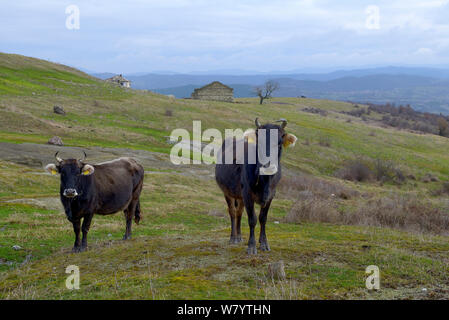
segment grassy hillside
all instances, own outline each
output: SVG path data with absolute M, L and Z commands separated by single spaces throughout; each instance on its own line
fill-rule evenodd
M 373 208 L 373 203 L 387 204 L 396 199 L 419 199 L 418 208 L 434 208 L 441 215 L 448 214 L 447 194 L 437 192 L 449 178 L 449 138 L 388 129 L 339 112 L 353 110 L 353 104 L 326 100 L 275 98 L 260 106 L 257 99 L 239 99 L 234 103 L 171 99 L 165 96 L 145 91 L 128 90 L 110 85 L 67 67 L 25 57 L 0 54 L 0 142 L 45 144 L 50 137 L 58 134 L 66 146 L 81 147 L 91 154 L 100 147 L 112 147 L 111 158 L 130 151 L 139 158 L 144 149 L 157 165 L 146 165 L 145 187 L 142 196 L 143 220 L 141 226 L 134 226 L 134 240 L 121 242 L 124 227 L 123 214 L 94 218 L 90 234 L 90 251 L 76 255 L 69 253 L 73 240 L 72 229 L 58 205 L 58 179 L 44 174 L 41 168 L 29 167 L 0 158 L 0 298 L 200 298 L 416 298 L 449 297 L 448 265 L 449 261 L 447 233 L 403 224 L 400 220 L 377 226 L 364 222 L 331 221 L 327 223 L 289 219 L 302 203 L 308 203 L 303 191 L 312 192 L 315 203 L 326 204 L 339 215 L 345 216 Z M 213 179 L 213 167 L 205 165 L 169 167 L 167 137 L 174 128 L 192 129 L 192 120 L 201 120 L 203 129 L 252 128 L 255 116 L 266 122 L 282 118 L 289 119 L 288 130 L 299 138 L 296 148 L 284 152 L 285 177 L 270 212 L 267 233 L 273 251 L 250 257 L 245 254 L 245 244 L 230 247 L 227 243 L 230 230 L 224 199 Z M 385 181 L 352 182 L 337 178 L 336 173 L 349 161 L 358 159 L 365 162 L 389 161 L 406 175 L 415 177 L 400 183 Z M 379 293 L 365 290 L 365 267 L 374 264 L 381 269 L 382 289 Z M 65 267 L 70 264 L 79 265 L 81 270 L 81 290 L 74 292 L 65 289 Z M 267 264 L 283 260 L 286 266 L 287 280 L 278 282 L 267 277 Z M 327 110 L 327 116 L 303 112 L 304 107 Z M 67 112 L 66 117 L 52 113 L 54 104 L 62 106 Z M 427 184 L 420 180 L 429 174 L 436 180 Z M 248 231 L 244 215 L 243 236 L 247 239 Z M 387 205 L 381 209 L 390 212 L 392 208 Z
M 153 89 L 158 92 L 166 94 L 173 94 L 177 97 L 189 97 L 193 87 L 199 87 L 214 81 L 219 81 L 234 88 L 234 96 L 239 97 L 254 97 L 253 88 L 262 84 L 269 80 L 274 80 L 280 84 L 280 88 L 273 94 L 278 97 L 297 97 L 303 95 L 317 99 L 327 99 L 348 101 L 367 102 L 378 104 L 392 103 L 404 105 L 410 104 L 416 110 L 438 113 L 448 114 L 448 90 L 449 86 L 446 69 L 434 70 L 414 68 L 396 68 L 377 68 L 365 70 L 338 71 L 326 74 L 285 74 L 241 75 L 198 75 L 180 74 L 164 75 L 158 74 L 130 75 L 126 76 L 133 82 L 135 88 L 142 89 Z

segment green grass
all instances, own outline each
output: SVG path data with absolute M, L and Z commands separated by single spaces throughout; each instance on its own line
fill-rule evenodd
M 388 229 L 324 224 L 286 224 L 281 221 L 293 201 L 280 195 L 274 202 L 267 227 L 272 251 L 252 257 L 246 256 L 244 243 L 237 246 L 228 246 L 229 226 L 223 197 L 214 182 L 170 172 L 166 174 L 147 173 L 142 198 L 143 220 L 139 226 L 134 226 L 133 240 L 126 242 L 120 240 L 124 232 L 124 219 L 121 213 L 111 216 L 95 216 L 89 235 L 90 250 L 80 254 L 69 253 L 74 239 L 72 229 L 61 210 L 51 210 L 30 205 L 1 202 L 18 196 L 12 195 L 0 197 L 0 256 L 13 264 L 0 266 L 0 298 L 88 299 L 105 298 L 173 299 L 336 298 L 418 297 L 421 287 L 431 288 L 448 285 L 447 270 L 449 244 L 446 237 L 418 235 Z M 13 190 L 23 198 L 45 199 L 50 196 L 57 197 L 58 178 L 39 174 L 25 167 L 2 162 L 0 181 L 11 181 L 14 186 Z M 375 293 L 364 290 L 365 268 L 372 264 L 380 266 L 382 280 L 382 292 Z M 65 288 L 65 268 L 73 263 L 81 268 L 81 290 L 71 292 Z M 274 283 L 267 275 L 267 264 L 283 260 L 286 266 L 287 281 Z M 247 221 L 243 216 L 243 237 L 248 237 Z M 415 292 L 402 296 L 404 288 L 416 288 Z M 20 245 L 23 250 L 15 251 L 12 245 Z M 32 261 L 21 265 L 28 255 Z M 41 185 L 37 194 L 33 184 Z
M 294 299 L 347 298 L 423 298 L 421 290 L 424 286 L 436 297 L 448 297 L 448 280 L 449 247 L 447 237 L 412 233 L 382 228 L 309 223 L 295 224 L 284 223 L 283 219 L 296 200 L 279 192 L 270 211 L 267 229 L 272 252 L 250 257 L 245 254 L 245 244 L 231 246 L 227 244 L 230 228 L 222 194 L 211 177 L 198 175 L 201 170 L 214 173 L 208 166 L 173 169 L 147 168 L 142 198 L 143 222 L 134 228 L 133 240 L 125 242 L 120 240 L 124 232 L 124 219 L 121 213 L 107 217 L 95 216 L 89 235 L 90 250 L 80 254 L 70 254 L 73 239 L 72 227 L 57 204 L 59 178 L 43 174 L 39 170 L 3 161 L 0 168 L 0 298 L 23 299 L 118 299 L 214 299 L 290 298 Z M 202 120 L 202 129 L 253 128 L 255 116 L 266 122 L 285 117 L 289 121 L 287 130 L 300 138 L 296 147 L 285 151 L 282 161 L 290 176 L 304 171 L 329 181 L 336 181 L 335 172 L 345 161 L 361 157 L 394 161 L 406 174 L 414 174 L 418 179 L 401 185 L 369 183 L 338 182 L 349 188 L 359 190 L 363 196 L 341 202 L 341 209 L 350 210 L 356 203 L 394 193 L 409 194 L 428 200 L 441 207 L 447 206 L 445 196 L 434 196 L 432 192 L 449 178 L 449 139 L 378 127 L 338 112 L 352 110 L 352 104 L 327 100 L 275 98 L 260 107 L 256 99 L 239 99 L 237 104 L 191 100 L 171 100 L 166 96 L 114 87 L 68 67 L 26 57 L 0 54 L 0 142 L 45 144 L 50 137 L 58 134 L 67 146 L 123 148 L 168 153 L 171 147 L 165 140 L 173 129 L 182 128 L 192 131 L 192 120 Z M 365 289 L 365 267 L 377 264 L 381 271 L 381 292 L 371 292 Z M 81 289 L 73 292 L 65 288 L 65 268 L 71 264 L 79 265 L 81 272 Z M 286 281 L 273 281 L 267 275 L 267 264 L 281 260 L 286 264 Z M 303 107 L 316 107 L 329 111 L 328 117 L 302 112 Z M 427 173 L 437 176 L 441 182 L 426 184 L 418 180 Z M 68 114 L 61 116 L 53 114 L 53 105 L 62 105 Z M 243 220 L 243 238 L 247 240 L 248 230 L 245 214 Z M 319 146 L 319 139 L 329 137 L 330 147 Z M 173 116 L 164 116 L 167 109 L 173 110 Z M 37 201 L 7 202 L 32 198 Z M 14 245 L 22 246 L 22 250 L 13 250 Z
M 447 180 L 449 155 L 441 150 L 449 148 L 449 139 L 432 135 L 423 135 L 372 126 L 359 122 L 355 118 L 350 124 L 345 121 L 349 116 L 336 113 L 333 109 L 352 108 L 352 105 L 340 102 L 322 101 L 307 99 L 277 98 L 263 106 L 258 105 L 256 99 L 242 99 L 246 103 L 236 104 L 188 100 L 178 100 L 171 102 L 167 97 L 150 93 L 133 93 L 117 88 L 113 90 L 124 91 L 124 96 L 112 100 L 107 90 L 100 87 L 98 93 L 89 96 L 44 94 L 24 99 L 13 96 L 6 96 L 0 100 L 0 141 L 17 142 L 34 142 L 45 143 L 52 135 L 59 135 L 67 145 L 90 146 L 123 147 L 168 153 L 171 147 L 166 143 L 167 137 L 173 129 L 182 128 L 192 131 L 192 120 L 201 120 L 203 129 L 216 128 L 224 132 L 225 128 L 247 128 L 252 126 L 256 115 L 264 121 L 271 121 L 282 117 L 289 119 L 288 130 L 299 138 L 298 146 L 285 154 L 285 162 L 299 170 L 322 176 L 331 176 L 347 160 L 362 156 L 374 159 L 379 158 L 393 161 L 410 173 L 420 177 L 427 173 L 435 174 L 442 180 Z M 302 107 L 309 105 L 318 106 L 331 112 L 327 117 L 301 112 Z M 67 116 L 53 115 L 52 108 L 54 104 L 62 105 L 67 111 Z M 321 137 L 327 137 L 331 144 L 330 148 L 318 145 Z M 164 116 L 166 108 L 172 110 L 175 116 L 170 117 Z M 290 101 L 288 105 L 274 103 L 274 101 Z M 309 141 L 311 145 L 304 145 L 304 141 Z

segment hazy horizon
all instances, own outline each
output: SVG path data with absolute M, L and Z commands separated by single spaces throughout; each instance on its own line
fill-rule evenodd
M 131 0 L 125 3 L 116 1 L 86 1 L 44 0 L 32 2 L 19 0 L 2 4 L 0 14 L 1 27 L 0 34 L 1 38 L 0 51 L 36 57 L 94 72 L 106 72 L 130 74 L 145 72 L 196 73 L 232 70 L 245 74 L 258 73 L 306 72 L 313 73 L 391 66 L 449 68 L 449 22 L 446 18 L 449 12 L 449 0 L 411 1 L 348 1 L 340 2 L 320 0 L 280 1 L 216 1 L 194 0 L 155 1 Z
M 375 70 L 386 68 L 407 68 L 426 69 L 449 70 L 449 66 L 431 65 L 384 65 L 374 66 L 368 65 L 366 66 L 345 66 L 319 69 L 317 68 L 308 68 L 292 70 L 286 70 L 282 71 L 278 70 L 262 71 L 239 69 L 223 69 L 201 70 L 195 70 L 183 72 L 178 72 L 170 70 L 156 70 L 133 72 L 128 73 L 124 72 L 115 73 L 116 74 L 126 74 L 134 76 L 151 74 L 160 75 L 217 75 L 241 76 L 262 75 L 277 75 L 282 76 L 282 75 L 305 74 L 327 74 L 340 71 Z M 88 70 L 80 67 L 80 70 L 90 74 L 102 74 L 113 73 L 115 72 Z M 71 67 L 78 68 L 78 67 L 72 65 Z

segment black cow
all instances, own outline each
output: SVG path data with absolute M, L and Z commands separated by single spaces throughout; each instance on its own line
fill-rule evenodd
M 235 161 L 239 158 L 237 144 L 239 141 L 234 138 L 232 143 L 223 142 L 219 158 L 222 162 L 216 164 L 215 173 L 217 183 L 223 192 L 228 206 L 228 210 L 231 220 L 231 232 L 230 243 L 238 243 L 242 241 L 240 227 L 243 208 L 245 206 L 247 212 L 250 229 L 250 234 L 247 251 L 249 255 L 257 253 L 254 231 L 257 221 L 257 217 L 255 213 L 254 206 L 255 202 L 261 206 L 259 220 L 261 225 L 259 242 L 261 251 L 270 251 L 265 231 L 265 226 L 269 209 L 272 201 L 275 195 L 276 187 L 281 178 L 281 166 L 280 161 L 283 147 L 292 146 L 296 143 L 297 138 L 293 135 L 286 133 L 285 128 L 288 122 L 284 119 L 277 121 L 282 123 L 280 126 L 276 124 L 270 124 L 260 125 L 256 117 L 256 124 L 257 130 L 251 130 L 244 133 L 244 153 L 243 160 Z M 270 148 L 270 130 L 277 131 L 278 141 L 273 144 L 277 146 L 278 157 L 274 164 L 270 162 L 262 164 L 259 156 L 257 152 L 258 148 L 259 140 L 266 144 L 266 154 L 269 156 L 272 151 Z M 234 162 L 231 164 L 225 164 L 225 159 L 224 155 L 227 149 L 233 147 Z M 250 161 L 249 152 L 255 152 L 256 156 L 256 161 Z M 265 129 L 263 132 L 259 129 Z
M 87 235 L 94 214 L 106 215 L 115 213 L 123 210 L 126 218 L 126 232 L 124 236 L 125 240 L 131 238 L 131 226 L 133 216 L 137 225 L 141 219 L 139 198 L 143 186 L 144 168 L 132 158 L 122 158 L 95 165 L 86 164 L 83 160 L 71 159 L 63 160 L 54 154 L 58 164 L 48 164 L 45 169 L 52 174 L 59 173 L 61 177 L 60 196 L 68 220 L 72 222 L 76 238 L 73 249 L 74 252 L 84 251 L 87 247 Z M 80 242 L 80 229 L 82 229 L 83 237 Z M 81 228 L 81 218 L 84 219 Z

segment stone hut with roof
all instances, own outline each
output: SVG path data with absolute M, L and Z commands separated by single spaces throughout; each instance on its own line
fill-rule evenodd
M 106 81 L 113 83 L 118 84 L 123 87 L 130 88 L 130 83 L 132 82 L 128 80 L 122 76 L 122 74 L 118 75 L 116 75 L 110 78 L 106 79 Z
M 191 95 L 191 99 L 207 100 L 222 101 L 229 102 L 233 102 L 233 88 L 225 85 L 218 81 L 217 80 L 200 88 L 194 89 L 194 91 Z

